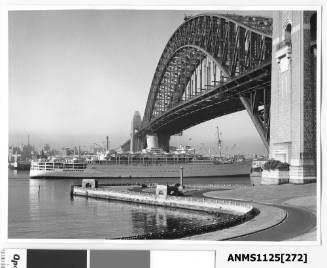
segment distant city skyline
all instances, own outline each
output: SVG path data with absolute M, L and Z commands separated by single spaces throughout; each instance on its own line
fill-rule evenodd
M 253 130 L 242 132 L 243 129 L 252 123 L 245 112 L 240 112 L 220 118 L 211 120 L 183 132 L 183 136 L 175 136 L 171 137 L 171 146 L 186 145 L 192 145 L 199 153 L 208 153 L 210 147 L 210 149 L 213 154 L 218 153 L 216 124 L 218 123 L 221 131 L 222 147 L 223 154 L 235 153 L 236 154 L 266 154 L 265 149 L 259 137 L 254 136 L 258 134 Z M 105 145 L 106 134 L 100 135 L 61 135 L 29 133 L 25 133 L 11 134 L 9 145 L 27 144 L 27 135 L 30 134 L 30 144 L 36 147 L 36 149 L 40 148 L 45 144 L 49 144 L 52 148 L 59 149 L 65 147 L 76 147 L 81 146 L 82 151 L 88 149 L 95 144 Z M 116 149 L 128 139 L 127 133 L 126 136 L 109 136 L 110 144 L 110 149 Z M 234 125 L 229 125 L 225 122 L 237 120 L 240 118 L 244 118 L 238 122 L 237 131 L 232 131 Z M 242 133 L 243 142 L 240 142 L 239 134 Z M 207 133 L 202 133 L 204 129 Z
M 183 22 L 184 15 L 196 14 L 204 11 L 182 11 L 81 10 L 66 10 L 62 11 L 9 11 L 9 145 L 15 145 L 27 141 L 27 134 L 31 135 L 31 144 L 39 145 L 47 143 L 55 147 L 74 146 L 87 146 L 104 141 L 106 136 L 110 136 L 111 148 L 117 147 L 129 138 L 131 122 L 135 109 L 143 115 L 150 87 L 157 63 L 166 44 L 173 33 Z M 184 131 L 182 137 L 171 137 L 171 145 L 188 144 L 199 147 L 213 147 L 216 142 L 216 125 L 220 126 L 224 147 L 229 148 L 236 147 L 240 152 L 265 153 L 265 149 L 247 113 L 244 111 L 212 120 Z M 244 12 L 234 12 L 246 15 L 257 15 L 270 16 L 271 11 L 248 11 Z M 217 13 L 226 13 L 226 11 L 217 11 Z

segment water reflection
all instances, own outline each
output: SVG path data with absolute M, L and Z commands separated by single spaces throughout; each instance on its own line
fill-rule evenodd
M 39 207 L 40 197 L 40 188 L 41 188 L 38 180 L 31 179 L 30 181 L 29 179 L 29 212 L 30 216 L 35 218 L 39 218 L 40 210 L 39 212 L 40 206 Z
M 207 224 L 213 221 L 212 216 L 191 211 L 170 209 L 159 207 L 135 204 L 81 197 L 76 197 L 71 200 L 70 193 L 71 185 L 81 183 L 81 179 L 55 179 L 51 180 L 39 179 L 29 179 L 28 173 L 17 173 L 11 172 L 9 182 L 9 191 L 8 234 L 9 238 L 97 238 L 101 239 L 108 238 L 117 238 L 125 236 L 141 235 L 150 232 L 157 232 L 192 227 Z M 100 180 L 100 184 L 120 182 L 118 180 Z

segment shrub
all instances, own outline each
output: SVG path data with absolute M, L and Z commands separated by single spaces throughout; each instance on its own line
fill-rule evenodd
M 263 169 L 266 170 L 273 170 L 277 169 L 277 165 L 281 162 L 277 160 L 269 160 L 263 165 Z
M 276 160 L 269 160 L 264 164 L 263 169 L 266 170 L 273 170 L 288 171 L 289 169 L 289 165 L 288 163 L 284 163 L 280 161 Z
M 281 162 L 277 167 L 278 170 L 283 171 L 289 171 L 289 165 L 290 164 Z
M 262 168 L 260 167 L 254 167 L 256 168 L 252 168 L 251 171 L 252 172 L 262 172 Z

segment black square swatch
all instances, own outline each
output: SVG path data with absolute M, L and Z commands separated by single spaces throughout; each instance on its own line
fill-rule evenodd
M 87 250 L 41 250 L 27 249 L 27 268 L 87 268 Z

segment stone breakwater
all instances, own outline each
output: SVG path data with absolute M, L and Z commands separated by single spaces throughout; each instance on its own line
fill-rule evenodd
M 220 230 L 226 228 L 240 224 L 251 219 L 260 213 L 258 209 L 254 208 L 251 204 L 239 201 L 225 200 L 221 200 L 205 198 L 187 197 L 167 196 L 163 198 L 150 193 L 141 192 L 133 192 L 126 190 L 110 188 L 83 188 L 79 186 L 74 186 L 72 189 L 72 194 L 78 196 L 121 201 L 173 208 L 180 209 L 185 209 L 209 213 L 218 215 L 225 214 L 224 220 L 215 221 L 210 224 L 186 229 L 173 229 L 173 231 L 165 232 L 157 232 L 144 234 L 135 236 L 121 237 L 115 239 L 127 239 L 131 240 L 138 239 L 175 239 L 197 234 Z
M 73 191 L 73 195 L 106 199 L 153 205 L 172 208 L 176 208 L 200 211 L 204 211 L 212 213 L 225 213 L 240 216 L 249 212 L 254 208 L 251 204 L 239 201 L 210 199 L 206 198 L 186 197 L 168 196 L 164 198 L 163 197 L 159 197 L 153 194 L 144 192 L 140 193 L 121 190 L 115 190 L 112 188 L 100 189 L 102 188 L 83 188 L 75 185 L 72 190 Z

